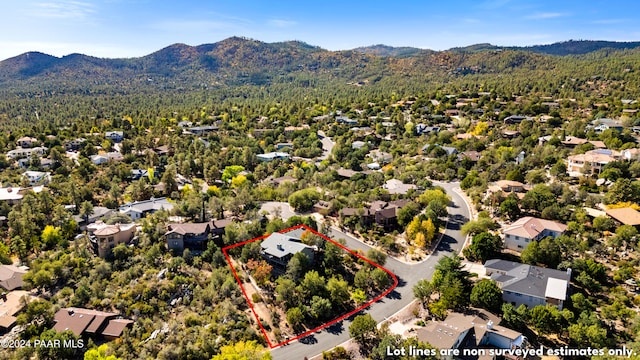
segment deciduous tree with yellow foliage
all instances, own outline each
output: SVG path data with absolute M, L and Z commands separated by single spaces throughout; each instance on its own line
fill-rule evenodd
M 407 227 L 406 231 L 407 239 L 410 243 L 420 248 L 424 248 L 430 245 L 435 235 L 436 229 L 431 219 L 427 218 L 423 220 L 421 216 L 416 216 Z

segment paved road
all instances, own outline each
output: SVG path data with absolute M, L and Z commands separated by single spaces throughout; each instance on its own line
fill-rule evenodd
M 460 233 L 460 226 L 468 221 L 470 217 L 470 210 L 466 202 L 454 189 L 459 189 L 459 183 L 437 183 L 436 185 L 442 186 L 452 198 L 452 205 L 448 207 L 449 219 L 445 233 L 435 252 L 425 260 L 417 264 L 408 264 L 389 257 L 386 262 L 385 267 L 394 273 L 399 279 L 399 286 L 386 297 L 371 305 L 367 311 L 375 319 L 380 322 L 391 316 L 413 301 L 413 285 L 423 278 L 431 279 L 434 271 L 434 267 L 441 257 L 459 252 L 463 246 L 465 237 Z M 297 341 L 285 346 L 280 347 L 271 351 L 273 359 L 298 359 L 311 358 L 348 340 L 350 321 L 344 320 L 339 324 L 309 336 L 301 341 Z M 369 250 L 369 246 L 336 229 L 332 229 L 330 234 L 333 239 L 343 238 L 350 249 L 359 249 L 365 252 Z

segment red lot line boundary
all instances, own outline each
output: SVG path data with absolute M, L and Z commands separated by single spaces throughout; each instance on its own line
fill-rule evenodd
M 396 288 L 399 282 L 396 276 L 389 270 L 380 265 L 375 263 L 363 256 L 351 250 L 345 246 L 314 230 L 303 224 L 295 226 L 280 231 L 278 232 L 283 234 L 298 229 L 302 228 L 315 234 L 341 248 L 351 254 L 367 262 L 373 266 L 381 269 L 391 276 L 393 280 L 393 285 L 380 295 L 352 311 L 295 337 L 286 341 L 276 344 L 272 344 L 262 323 L 254 308 L 251 300 L 248 296 L 246 291 L 231 261 L 228 251 L 233 248 L 240 247 L 249 243 L 262 240 L 271 234 L 267 234 L 250 240 L 224 247 L 222 251 L 249 305 L 270 348 L 273 349 L 307 336 L 315 332 L 345 319 L 359 312 L 384 297 Z

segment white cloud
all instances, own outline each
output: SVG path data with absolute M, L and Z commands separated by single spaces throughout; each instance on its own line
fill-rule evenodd
M 273 19 L 268 21 L 269 25 L 274 27 L 283 28 L 291 27 L 297 25 L 296 21 L 285 20 L 281 19 Z
M 568 14 L 555 12 L 539 12 L 541 13 L 537 13 L 524 17 L 527 19 L 548 19 L 568 16 Z
M 624 23 L 628 21 L 627 19 L 598 19 L 600 20 L 596 20 L 592 21 L 592 24 L 601 25 L 608 25 Z
M 94 4 L 79 1 L 67 0 L 52 0 L 45 2 L 39 2 L 34 4 L 34 8 L 30 11 L 30 15 L 42 18 L 59 19 L 67 19 L 82 20 L 97 12 Z

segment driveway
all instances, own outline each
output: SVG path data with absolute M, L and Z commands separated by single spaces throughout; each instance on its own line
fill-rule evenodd
M 452 204 L 448 207 L 449 219 L 445 233 L 433 254 L 418 264 L 407 264 L 390 257 L 386 261 L 385 267 L 394 273 L 399 279 L 399 286 L 383 299 L 371 305 L 367 311 L 376 321 L 381 322 L 395 314 L 414 300 L 412 287 L 421 279 L 431 279 L 435 266 L 441 257 L 461 252 L 465 239 L 460 230 L 461 225 L 469 221 L 470 217 L 470 210 L 468 205 L 459 193 L 459 183 L 436 183 L 436 185 L 442 186 L 452 199 Z M 320 332 L 309 336 L 302 341 L 297 341 L 290 344 L 271 350 L 273 359 L 298 359 L 311 358 L 343 343 L 350 338 L 348 329 L 351 323 L 348 318 L 340 323 L 329 327 Z M 366 253 L 371 247 L 332 227 L 330 235 L 333 239 L 343 238 L 346 242 L 346 246 L 353 250 L 359 249 Z
M 286 222 L 289 218 L 299 214 L 293 211 L 287 202 L 266 202 L 261 205 L 259 213 L 263 211 L 267 212 L 267 218 L 271 219 L 278 217 L 277 214 L 281 218 Z

